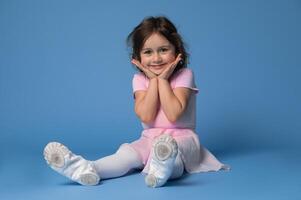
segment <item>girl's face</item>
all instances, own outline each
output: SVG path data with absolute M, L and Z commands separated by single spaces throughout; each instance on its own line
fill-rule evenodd
M 140 53 L 141 63 L 143 66 L 147 68 L 152 72 L 157 75 L 161 74 L 164 70 L 167 67 L 174 61 L 176 57 L 175 52 L 175 47 L 163 36 L 157 33 L 153 33 L 145 42 Z

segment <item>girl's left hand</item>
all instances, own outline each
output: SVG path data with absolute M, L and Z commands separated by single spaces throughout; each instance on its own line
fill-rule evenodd
M 157 76 L 152 72 L 141 64 L 138 60 L 134 59 L 133 58 L 131 62 L 139 69 L 144 72 L 145 75 L 150 79 L 156 78 Z
M 158 77 L 159 78 L 163 79 L 168 80 L 171 75 L 179 62 L 181 59 L 181 54 L 178 54 L 178 55 L 175 60 L 175 61 L 171 63 L 171 65 L 166 68 Z

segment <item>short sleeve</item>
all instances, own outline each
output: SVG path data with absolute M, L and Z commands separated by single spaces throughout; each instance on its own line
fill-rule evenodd
M 175 77 L 174 84 L 174 88 L 181 87 L 189 88 L 190 89 L 196 92 L 198 92 L 198 89 L 195 84 L 193 71 L 191 69 L 185 68 L 178 72 L 180 73 Z
M 132 81 L 133 93 L 139 90 L 147 90 L 147 85 L 146 81 L 147 83 L 145 76 L 142 74 L 135 74 Z

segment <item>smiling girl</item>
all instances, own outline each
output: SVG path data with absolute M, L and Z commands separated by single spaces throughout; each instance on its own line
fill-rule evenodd
M 198 90 L 195 84 L 192 70 L 186 67 L 187 63 L 187 54 L 181 38 L 172 22 L 165 17 L 150 17 L 144 19 L 129 35 L 127 40 L 132 49 L 132 63 L 141 71 L 133 76 L 133 91 L 135 103 L 135 111 L 142 123 L 144 129 L 139 139 L 130 143 L 122 144 L 115 154 L 93 161 L 89 161 L 80 156 L 74 154 L 65 146 L 56 142 L 49 143 L 44 150 L 44 157 L 51 168 L 74 181 L 84 185 L 97 185 L 100 179 L 104 179 L 122 176 L 134 169 L 144 169 L 146 186 L 159 187 L 164 185 L 168 180 L 181 177 L 184 172 L 193 173 L 215 171 L 222 169 L 229 169 L 229 167 L 221 163 L 205 148 L 200 145 L 198 136 L 195 132 L 196 112 L 196 97 Z

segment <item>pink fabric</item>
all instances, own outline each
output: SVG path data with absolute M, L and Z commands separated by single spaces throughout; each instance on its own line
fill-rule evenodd
M 150 154 L 153 142 L 155 138 L 163 134 L 169 134 L 176 140 L 179 148 L 179 153 L 183 162 L 187 172 L 192 173 L 212 171 L 216 171 L 222 169 L 228 169 L 228 166 L 221 163 L 205 148 L 200 145 L 198 135 L 194 132 L 195 128 L 195 109 L 197 89 L 194 82 L 193 71 L 185 67 L 174 75 L 170 82 L 172 89 L 179 87 L 189 88 L 193 91 L 187 105 L 187 108 L 181 117 L 174 123 L 169 122 L 161 107 L 160 108 L 154 122 L 149 124 L 141 123 L 145 130 L 144 130 L 140 138 L 130 144 L 139 154 L 145 166 L 143 172 L 148 173 Z M 147 90 L 149 83 L 149 81 L 146 76 L 140 73 L 141 74 L 135 74 L 133 80 L 133 92 L 140 90 Z
M 155 138 L 163 134 L 168 134 L 172 136 L 176 141 L 178 145 L 179 151 L 180 156 L 184 164 L 185 170 L 190 173 L 206 172 L 211 171 L 217 171 L 221 169 L 227 169 L 228 167 L 217 160 L 214 155 L 210 153 L 207 149 L 200 145 L 198 136 L 193 130 L 189 129 L 172 129 L 152 128 L 152 129 L 143 130 L 141 138 L 131 143 L 130 146 L 134 148 L 139 154 L 145 166 L 143 170 L 144 173 L 147 173 L 149 169 L 150 154 L 153 142 Z
M 195 107 L 196 101 L 196 94 L 198 90 L 195 85 L 194 80 L 193 71 L 187 68 L 185 68 L 176 73 L 170 81 L 170 84 L 172 89 L 180 87 L 190 88 L 193 91 L 190 98 L 185 111 L 180 118 L 176 123 L 171 123 L 167 118 L 160 105 L 158 113 L 155 119 L 152 123 L 147 124 L 142 122 L 143 129 L 156 128 L 186 128 L 195 129 L 195 119 L 196 111 Z M 149 84 L 149 80 L 144 74 L 140 73 L 134 75 L 133 82 L 133 92 L 141 90 L 147 90 Z

